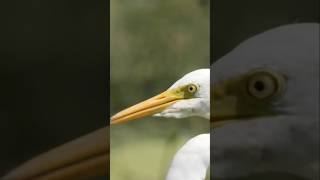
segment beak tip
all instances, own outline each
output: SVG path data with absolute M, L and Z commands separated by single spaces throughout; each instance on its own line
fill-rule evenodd
M 110 118 L 109 124 L 110 122 L 110 125 L 118 123 L 117 122 L 117 118 L 118 120 L 117 115 L 118 114 L 114 115 Z
M 115 116 L 117 115 L 115 115 L 111 117 L 109 122 L 111 126 L 112 125 L 118 124 L 122 122 L 123 122 L 120 117 L 120 119 L 117 117 Z

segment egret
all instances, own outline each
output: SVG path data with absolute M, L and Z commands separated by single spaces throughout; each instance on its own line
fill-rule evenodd
M 249 178 L 295 179 L 299 178 L 312 179 L 319 179 L 319 101 L 319 24 L 310 24 L 306 23 L 282 26 L 262 33 L 246 41 L 211 66 L 212 73 L 211 88 L 207 86 L 212 95 L 211 108 L 211 120 L 215 126 L 222 121 L 238 121 L 213 130 L 214 136 L 212 147 L 214 160 L 212 178 Z M 165 98 L 168 93 L 186 85 L 190 82 L 196 82 L 191 78 L 182 78 L 164 93 L 165 97 L 161 94 L 144 102 L 120 112 L 113 117 L 114 123 L 124 122 L 160 111 L 156 116 L 171 117 L 179 118 L 189 116 L 200 116 L 208 118 L 209 112 L 205 112 L 199 103 L 188 105 L 189 98 L 185 99 L 178 99 L 174 93 L 170 100 Z M 190 179 L 204 179 L 206 170 L 209 164 L 209 134 L 198 136 L 187 142 L 176 154 L 166 178 L 171 180 Z M 185 113 L 195 111 L 201 113 Z M 172 105 L 166 103 L 173 101 Z M 303 91 L 299 90 L 303 86 Z
M 161 117 L 172 118 L 183 118 L 193 116 L 199 116 L 208 119 L 210 118 L 210 69 L 198 69 L 187 74 L 177 81 L 167 90 L 149 99 L 128 108 L 118 113 L 111 117 L 111 124 L 117 124 L 133 120 L 150 115 Z
M 319 179 L 319 43 L 319 24 L 306 23 L 282 26 L 262 33 L 244 42 L 228 54 L 214 63 L 211 67 L 211 119 L 214 128 L 221 121 L 226 125 L 212 130 L 213 135 L 211 156 L 213 160 L 211 178 L 216 179 L 232 180 L 273 179 L 277 180 L 310 179 L 314 180 Z M 211 155 L 202 155 L 210 137 L 206 135 L 200 135 L 186 143 L 175 155 L 171 168 L 179 169 L 167 176 L 172 180 L 189 179 L 183 176 L 187 174 L 192 179 L 204 179 L 203 173 L 207 167 L 200 163 L 193 169 L 185 168 L 185 163 L 193 164 L 199 162 L 195 157 L 205 157 Z M 202 172 L 192 177 L 194 171 Z M 238 123 L 224 123 L 227 121 L 233 121 Z M 188 149 L 194 150 L 191 154 Z
M 109 151 L 106 139 L 107 129 L 103 128 L 91 134 L 87 135 L 41 155 L 29 161 L 17 168 L 3 178 L 6 179 L 24 179 L 28 178 L 47 179 L 67 179 L 71 177 L 82 176 L 89 176 L 93 174 L 102 173 L 106 168 L 109 155 Z M 165 117 L 182 118 L 192 116 L 199 116 L 208 119 L 210 118 L 210 69 L 199 69 L 187 74 L 175 83 L 166 91 L 154 97 L 120 112 L 111 117 L 111 124 L 117 124 L 129 121 L 146 116 L 151 115 Z M 209 167 L 209 156 L 210 151 L 209 144 L 209 139 L 203 149 L 203 153 L 193 152 L 198 155 L 198 163 Z M 181 169 L 173 166 L 175 168 L 170 168 L 168 177 Z M 200 173 L 205 176 L 206 171 L 190 171 L 190 175 L 194 174 L 196 175 Z M 199 156 L 201 154 L 207 155 L 205 158 Z M 197 164 L 193 164 L 188 168 L 190 169 Z M 184 177 L 188 177 L 189 173 L 185 173 Z M 190 164 L 183 161 L 185 165 Z M 199 138 L 195 138 L 195 143 Z M 191 147 L 187 153 L 193 149 Z M 178 163 L 183 163 L 179 161 Z
M 267 31 L 255 36 L 244 42 L 212 65 L 211 70 L 212 74 L 211 85 L 212 97 L 211 106 L 212 120 L 233 120 L 238 122 L 228 124 L 220 128 L 213 129 L 211 158 L 215 161 L 211 166 L 213 170 L 211 177 L 215 179 L 276 179 L 282 180 L 291 179 L 319 179 L 319 24 L 313 23 L 301 23 L 281 26 Z
M 319 91 L 319 24 L 295 24 L 278 27 L 255 36 L 240 45 L 211 66 L 211 74 L 213 78 L 210 80 L 210 69 L 202 69 L 194 71 L 184 76 L 164 92 L 118 113 L 111 118 L 111 124 L 117 124 L 130 121 L 150 115 L 165 117 L 181 118 L 191 116 L 199 116 L 212 121 L 214 127 L 222 121 L 238 121 L 212 130 L 213 136 L 211 147 L 212 151 L 211 156 L 214 161 L 212 165 L 214 170 L 211 174 L 212 178 L 234 179 L 251 177 L 255 179 L 271 175 L 268 179 L 293 179 L 291 175 L 313 180 L 319 178 Z M 209 134 L 202 134 L 188 141 L 175 155 L 168 172 L 167 179 L 172 180 L 188 179 L 199 180 L 204 179 L 206 170 L 209 166 L 210 152 Z M 87 154 L 102 154 L 95 151 L 90 151 L 80 156 L 92 157 Z M 31 161 L 27 167 L 36 167 L 39 162 Z M 26 165 L 17 172 L 26 172 Z M 83 150 L 77 146 L 79 151 Z
M 167 90 L 147 100 L 130 107 L 114 115 L 111 119 L 111 124 L 117 124 L 130 121 L 150 115 L 153 115 L 157 117 L 174 118 L 182 118 L 196 116 L 201 117 L 208 120 L 208 126 L 210 125 L 209 121 L 210 115 L 210 69 L 198 69 L 187 74 L 177 81 Z M 207 170 L 210 164 L 210 134 L 203 134 L 195 137 L 188 141 L 179 151 L 175 156 L 168 171 L 166 179 L 169 180 L 201 180 L 205 179 Z

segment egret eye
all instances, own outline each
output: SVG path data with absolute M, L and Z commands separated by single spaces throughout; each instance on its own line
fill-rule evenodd
M 275 96 L 281 90 L 284 83 L 282 78 L 281 78 L 275 74 L 265 71 L 261 71 L 263 72 L 256 72 L 250 75 L 248 80 L 247 87 L 248 93 L 252 96 L 259 99 L 263 99 Z
M 193 84 L 189 85 L 188 85 L 187 89 L 189 93 L 195 93 L 197 90 L 197 86 Z

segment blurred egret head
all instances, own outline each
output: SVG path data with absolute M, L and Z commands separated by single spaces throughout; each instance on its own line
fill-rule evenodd
M 226 126 L 214 129 L 214 141 L 211 145 L 211 153 L 215 159 L 214 164 L 214 173 L 210 174 L 212 179 L 299 179 L 319 179 L 319 66 L 319 23 L 303 23 L 301 24 L 293 24 L 277 27 L 257 35 L 245 41 L 229 53 L 213 64 L 211 68 L 212 73 L 211 86 L 212 97 L 211 106 L 213 121 L 226 120 L 238 121 L 240 123 L 230 123 Z
M 214 78 L 211 81 L 212 101 L 211 105 L 212 107 L 213 121 L 233 119 L 251 119 L 263 117 L 296 116 L 306 117 L 307 116 L 314 116 L 318 111 L 318 101 L 315 101 L 318 91 L 319 83 L 317 79 L 318 75 L 319 55 L 316 51 L 319 45 L 316 40 L 318 38 L 319 24 L 311 23 L 295 24 L 278 27 L 258 35 L 242 43 L 231 52 L 212 65 L 212 74 Z
M 111 124 L 115 124 L 124 122 L 144 117 L 150 115 L 154 115 L 160 117 L 165 117 L 182 118 L 192 116 L 198 116 L 203 117 L 209 119 L 210 115 L 210 69 L 200 69 L 191 72 L 187 74 L 180 79 L 176 82 L 167 90 L 162 93 L 147 100 L 130 107 L 118 113 L 111 118 Z
M 278 114 L 289 113 L 282 107 L 285 105 L 283 97 L 287 88 L 287 79 L 285 75 L 271 68 L 261 67 L 263 68 L 256 68 L 250 69 L 246 72 L 219 82 L 214 84 L 212 89 L 214 102 L 212 102 L 213 110 L 213 114 L 212 118 L 214 122 L 238 118 L 245 118 L 267 116 L 274 116 Z

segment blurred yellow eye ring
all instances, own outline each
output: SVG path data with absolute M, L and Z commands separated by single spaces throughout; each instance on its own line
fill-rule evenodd
M 187 89 L 189 93 L 195 93 L 197 90 L 197 86 L 193 84 L 189 85 L 188 85 Z
M 247 90 L 249 94 L 250 95 L 255 98 L 260 99 L 264 99 L 273 97 L 283 92 L 285 85 L 285 81 L 283 76 L 279 74 L 272 71 L 262 70 L 258 70 L 253 72 L 251 72 L 247 82 Z

